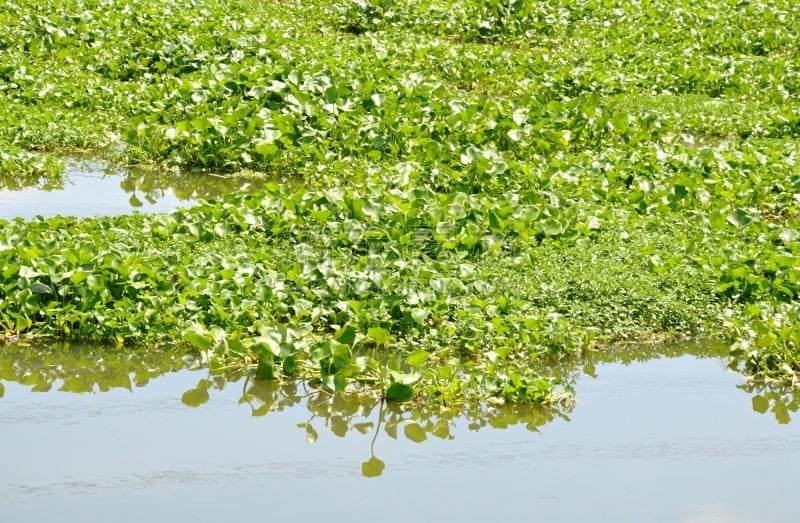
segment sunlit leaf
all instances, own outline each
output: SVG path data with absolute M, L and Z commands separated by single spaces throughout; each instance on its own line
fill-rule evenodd
M 422 350 L 416 350 L 407 356 L 406 360 L 408 364 L 414 367 L 421 367 L 430 357 L 430 353 L 426 351 Z
M 391 340 L 391 336 L 388 330 L 383 328 L 377 327 L 372 327 L 368 329 L 368 336 L 374 340 L 377 344 L 381 345 L 385 344 Z

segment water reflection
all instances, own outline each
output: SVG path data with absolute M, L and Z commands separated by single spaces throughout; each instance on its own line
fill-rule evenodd
M 208 372 L 189 354 L 65 347 L 0 346 L 0 379 L 6 390 L 0 405 L 3 445 L 0 449 L 0 521 L 105 521 L 110 513 L 120 523 L 171 519 L 204 522 L 257 517 L 319 519 L 342 513 L 355 522 L 372 521 L 377 513 L 385 523 L 398 523 L 421 516 L 433 520 L 533 519 L 547 521 L 592 521 L 599 518 L 620 523 L 695 521 L 797 521 L 797 511 L 788 504 L 800 462 L 800 425 L 775 423 L 772 413 L 753 415 L 750 395 L 736 387 L 744 380 L 726 370 L 725 360 L 682 355 L 633 364 L 632 353 L 561 366 L 575 377 L 576 402 L 565 422 L 566 411 L 537 414 L 530 426 L 523 420 L 531 412 L 488 406 L 449 412 L 407 409 L 362 399 L 324 396 L 299 384 L 282 385 L 249 379 L 244 374 Z M 58 393 L 67 380 L 93 393 Z M 36 384 L 52 392 L 31 392 Z M 584 367 L 599 379 L 583 374 Z
M 378 476 L 386 465 L 375 455 L 378 434 L 384 434 L 393 439 L 404 438 L 415 443 L 422 443 L 430 437 L 446 440 L 454 439 L 452 431 L 456 420 L 465 421 L 472 432 L 488 427 L 502 429 L 520 424 L 532 432 L 557 418 L 567 419 L 568 404 L 541 408 L 524 405 L 494 406 L 486 404 L 459 404 L 448 406 L 414 405 L 391 403 L 357 395 L 331 395 L 297 382 L 284 383 L 255 379 L 242 370 L 232 370 L 213 372 L 206 370 L 196 386 L 182 393 L 181 401 L 188 407 L 198 407 L 209 401 L 214 391 L 220 392 L 231 386 L 242 386 L 239 404 L 248 405 L 252 416 L 258 417 L 292 408 L 306 408 L 309 419 L 297 425 L 309 443 L 316 442 L 320 431 L 326 430 L 339 438 L 355 432 L 366 434 L 374 431 L 369 459 L 363 463 L 362 471 L 365 476 Z M 165 374 L 198 367 L 200 362 L 190 353 L 167 351 L 93 347 L 64 343 L 43 347 L 16 343 L 0 347 L 0 398 L 3 394 L 2 380 L 23 384 L 38 393 L 54 390 L 77 393 L 101 392 L 116 388 L 130 390 L 147 385 L 150 380 Z
M 380 476 L 386 467 L 380 456 L 382 438 L 400 439 L 419 444 L 429 439 L 454 440 L 456 423 L 474 432 L 485 428 L 502 429 L 519 426 L 533 432 L 556 419 L 568 420 L 572 404 L 541 408 L 519 405 L 461 404 L 438 406 L 389 403 L 362 396 L 333 396 L 296 382 L 284 383 L 254 379 L 243 370 L 213 371 L 204 368 L 192 353 L 171 350 L 91 347 L 61 343 L 44 347 L 17 343 L 0 345 L 0 398 L 4 392 L 4 382 L 19 383 L 38 393 L 55 390 L 76 393 L 95 393 L 118 389 L 133 391 L 164 375 L 194 369 L 197 385 L 174 392 L 186 407 L 197 408 L 209 402 L 215 395 L 233 387 L 241 387 L 237 402 L 248 409 L 252 417 L 260 417 L 290 409 L 304 419 L 297 424 L 298 436 L 313 444 L 323 431 L 340 438 L 355 434 L 372 435 L 368 448 L 364 449 L 360 472 L 367 477 Z M 602 374 L 596 366 L 611 363 L 627 365 L 648 359 L 675 358 L 691 355 L 700 358 L 720 357 L 725 348 L 693 344 L 654 348 L 636 348 L 594 353 L 581 360 L 554 364 L 548 369 L 560 375 L 568 387 L 577 381 Z M 738 385 L 740 389 L 751 395 L 753 410 L 759 413 L 772 412 L 779 423 L 787 424 L 800 405 L 800 391 L 781 390 L 764 386 Z
M 47 216 L 64 215 L 85 217 L 90 216 L 123 214 L 135 211 L 162 212 L 197 200 L 214 198 L 238 190 L 260 189 L 260 183 L 210 173 L 190 172 L 139 167 L 119 167 L 95 158 L 72 157 L 66 158 L 63 173 L 43 175 L 3 175 L 0 179 L 0 218 L 11 219 L 18 217 L 28 219 L 38 215 Z
M 4 170 L 0 169 L 0 200 L 11 191 L 18 191 L 26 189 L 38 189 L 44 191 L 62 190 L 64 183 L 64 175 L 57 168 L 49 170 L 44 168 L 41 170 L 37 170 L 33 172 L 19 172 L 12 174 Z

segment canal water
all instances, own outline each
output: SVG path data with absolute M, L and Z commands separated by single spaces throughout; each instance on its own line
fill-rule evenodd
M 652 360 L 653 351 L 611 354 L 561 370 L 576 392 L 575 405 L 547 410 L 477 406 L 444 412 L 321 396 L 296 384 L 282 386 L 237 375 L 214 375 L 196 365 L 190 356 L 111 351 L 83 348 L 29 348 L 0 344 L 0 422 L 3 444 L 0 450 L 0 521 L 7 523 L 38 521 L 120 522 L 163 521 L 219 522 L 252 518 L 267 520 L 427 521 L 668 522 L 698 523 L 793 522 L 800 520 L 800 507 L 794 498 L 800 466 L 800 426 L 792 419 L 800 402 L 791 392 L 748 390 L 740 376 L 728 370 L 724 361 L 696 348 L 673 349 Z
M 203 173 L 116 167 L 99 159 L 86 159 L 71 157 L 66 159 L 63 179 L 55 182 L 38 183 L 32 186 L 11 188 L 0 186 L 0 219 L 12 219 L 18 217 L 30 219 L 36 216 L 50 217 L 58 215 L 83 217 L 116 215 L 137 212 L 162 212 L 190 205 L 198 199 L 215 198 L 234 191 L 251 187 L 251 183 L 214 174 Z

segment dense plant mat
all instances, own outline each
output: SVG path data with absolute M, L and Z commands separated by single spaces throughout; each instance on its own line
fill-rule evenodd
M 0 327 L 8 340 L 18 335 L 148 343 L 189 343 L 219 365 L 249 364 L 261 378 L 307 379 L 328 391 L 358 390 L 400 400 L 420 399 L 549 402 L 560 398 L 555 378 L 534 371 L 543 356 L 563 356 L 624 341 L 646 342 L 697 335 L 729 340 L 734 364 L 754 379 L 796 384 L 800 367 L 799 320 L 800 150 L 800 8 L 793 2 L 716 2 L 475 1 L 437 2 L 366 0 L 344 2 L 76 1 L 5 2 L 0 14 L 0 178 L 3 187 L 53 184 L 59 167 L 49 152 L 90 149 L 112 159 L 282 180 L 257 194 L 238 194 L 165 215 L 0 222 Z

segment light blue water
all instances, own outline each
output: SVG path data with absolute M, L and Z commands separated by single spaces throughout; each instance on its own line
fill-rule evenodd
M 252 416 L 254 406 L 242 401 L 245 382 L 229 383 L 222 391 L 212 390 L 208 403 L 192 409 L 181 402 L 182 395 L 207 375 L 202 371 L 179 371 L 153 380 L 145 387 L 91 394 L 35 393 L 15 382 L 5 382 L 5 395 L 0 401 L 2 440 L 0 451 L 0 522 L 11 523 L 38 521 L 114 522 L 169 521 L 215 522 L 247 519 L 258 520 L 395 522 L 418 521 L 674 522 L 693 523 L 795 522 L 800 520 L 800 507 L 794 501 L 800 462 L 800 424 L 778 424 L 773 415 L 753 412 L 751 395 L 737 388 L 742 378 L 725 370 L 723 361 L 686 356 L 629 364 L 609 363 L 596 366 L 597 380 L 584 376 L 577 381 L 578 403 L 567 419 L 557 419 L 532 432 L 517 424 L 500 431 L 487 426 L 474 433 L 464 418 L 452 421 L 451 440 L 432 437 L 415 444 L 399 432 L 396 440 L 381 429 L 374 444 L 375 455 L 387 464 L 380 478 L 363 478 L 361 465 L 369 456 L 378 409 L 353 422 L 374 422 L 365 435 L 352 429 L 342 438 L 332 432 L 336 419 L 313 418 L 319 439 L 310 444 L 301 425 L 313 417 L 305 402 L 259 417 Z

